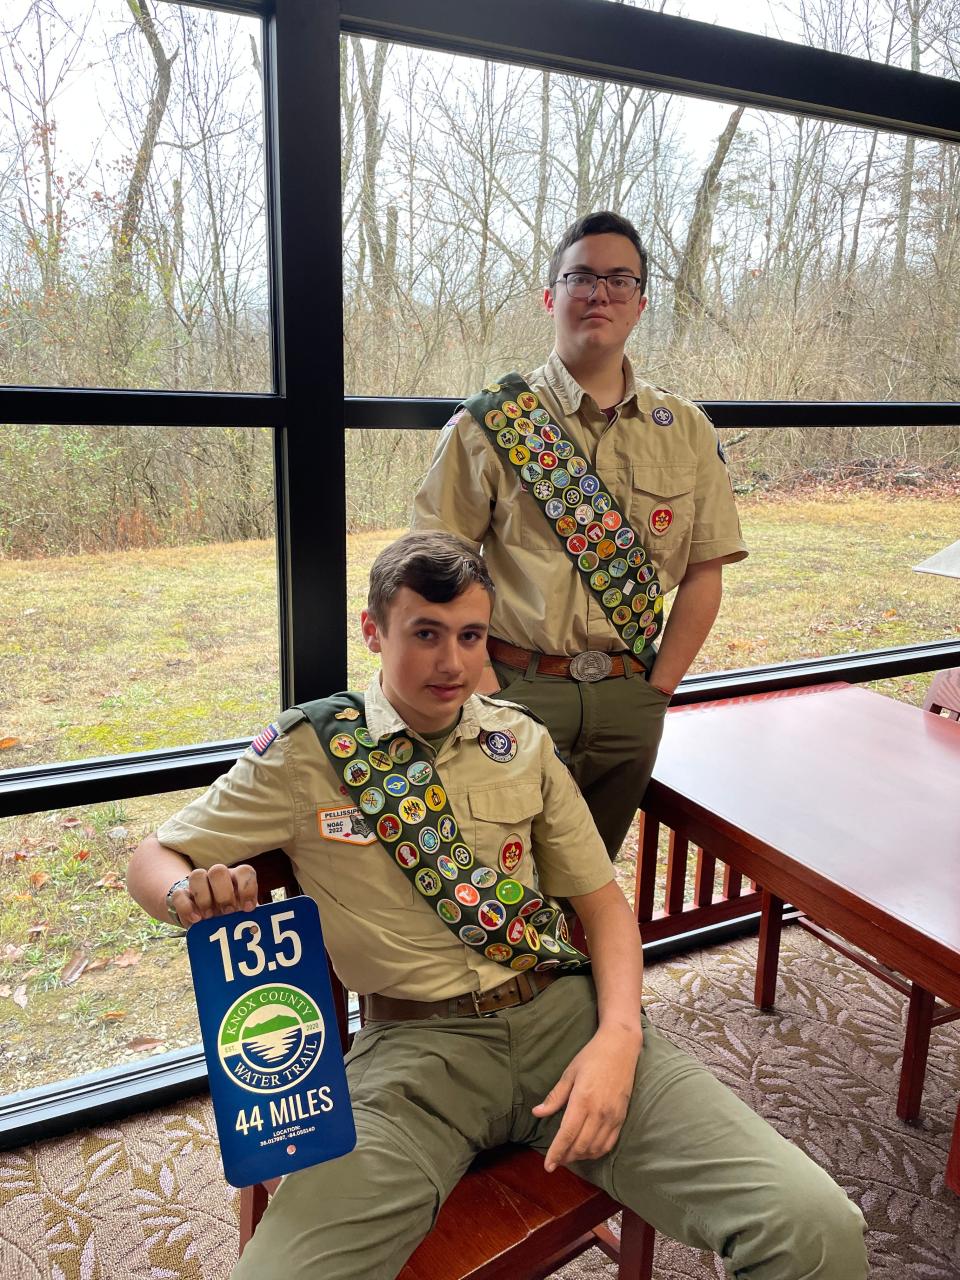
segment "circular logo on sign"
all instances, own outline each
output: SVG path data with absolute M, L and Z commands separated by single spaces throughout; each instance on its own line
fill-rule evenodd
M 504 763 L 513 759 L 517 752 L 518 746 L 516 736 L 509 730 L 499 730 L 497 731 L 482 731 L 479 735 L 478 739 L 481 750 L 490 758 L 499 763 Z
M 424 786 L 429 783 L 433 775 L 433 767 L 426 761 L 417 761 L 407 766 L 406 775 L 411 784 L 418 786 Z
M 424 795 L 424 799 L 427 805 L 431 810 L 436 812 L 443 808 L 446 800 L 446 795 L 443 789 L 434 783 L 426 788 Z
M 233 1002 L 224 1016 L 217 1036 L 217 1050 L 221 1067 L 234 1083 L 254 1093 L 272 1093 L 288 1088 L 292 1077 L 300 1084 L 320 1059 L 325 1037 L 324 1022 L 318 1007 L 304 991 L 291 985 L 270 983 L 253 989 Z
M 507 450 L 511 449 L 518 444 L 520 439 L 518 431 L 512 427 L 504 427 L 497 435 L 498 444 L 503 448 Z
M 425 868 L 418 871 L 414 879 L 416 886 L 422 895 L 427 896 L 433 896 L 439 892 L 441 887 L 441 882 L 439 876 L 431 869 Z
M 370 768 L 366 761 L 361 758 L 348 762 L 343 771 L 344 780 L 351 786 L 363 786 L 368 780 L 371 774 Z
M 652 418 L 659 426 L 668 426 L 673 423 L 674 417 L 671 411 L 667 408 L 663 406 L 659 406 L 652 411 Z
M 448 842 L 454 840 L 458 832 L 457 824 L 452 816 L 448 814 L 441 817 L 438 822 L 438 833 L 443 841 Z
M 386 842 L 391 842 L 399 838 L 402 830 L 401 822 L 392 814 L 388 814 L 379 819 L 377 823 L 377 832 L 380 839 Z
M 385 795 L 378 787 L 371 787 L 364 790 L 359 797 L 359 806 L 363 812 L 369 815 L 375 815 L 383 809 L 385 802 Z
M 446 923 L 451 924 L 456 923 L 461 919 L 462 915 L 461 909 L 454 901 L 445 898 L 439 900 L 436 905 L 438 914 Z
M 494 869 L 486 866 L 482 866 L 477 868 L 472 872 L 470 877 L 472 884 L 478 888 L 483 889 L 489 888 L 497 882 L 497 875 Z
M 476 906 L 480 900 L 480 895 L 476 889 L 470 884 L 461 883 L 455 886 L 454 891 L 454 896 L 458 902 L 465 906 L 470 907 Z
M 417 865 L 420 859 L 420 853 L 413 844 L 405 842 L 397 846 L 395 853 L 395 858 L 400 865 L 407 868 L 411 868 Z
M 346 734 L 337 734 L 330 740 L 329 749 L 334 756 L 341 758 L 348 758 L 354 755 L 357 749 L 357 744 L 356 740 L 352 735 Z
M 390 773 L 383 781 L 383 786 L 386 791 L 393 796 L 397 797 L 405 795 L 409 789 L 409 782 L 403 775 L 396 773 Z

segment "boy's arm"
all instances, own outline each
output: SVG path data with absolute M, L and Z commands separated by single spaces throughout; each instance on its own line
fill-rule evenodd
M 255 869 L 247 863 L 231 867 L 219 863 L 208 869 L 196 867 L 183 855 L 160 842 L 155 835 L 150 835 L 139 844 L 131 857 L 127 874 L 127 888 L 133 899 L 150 914 L 161 921 L 171 920 L 167 908 L 167 894 L 173 884 L 186 877 L 189 883 L 172 894 L 170 904 L 185 928 L 203 919 L 238 910 L 253 910 L 257 903 L 257 881 Z
M 569 900 L 583 923 L 589 945 L 598 1003 L 598 1025 L 596 1033 L 570 1063 L 544 1101 L 533 1108 L 534 1115 L 545 1117 L 564 1109 L 563 1121 L 545 1157 L 545 1169 L 551 1173 L 558 1165 L 601 1156 L 614 1147 L 630 1103 L 636 1066 L 643 1040 L 640 1020 L 642 987 L 642 950 L 638 924 L 615 880 L 598 890 Z

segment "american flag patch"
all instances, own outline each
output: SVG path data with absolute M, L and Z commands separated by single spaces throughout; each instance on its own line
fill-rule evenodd
M 278 728 L 276 724 L 271 724 L 259 733 L 252 741 L 250 745 L 253 751 L 259 756 L 263 756 L 269 747 L 278 736 L 279 732 Z

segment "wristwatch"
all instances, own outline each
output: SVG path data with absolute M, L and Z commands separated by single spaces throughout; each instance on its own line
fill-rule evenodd
M 184 927 L 175 908 L 172 904 L 172 899 L 174 894 L 181 889 L 185 890 L 189 890 L 189 877 L 186 876 L 179 879 L 171 885 L 167 892 L 165 900 L 168 915 L 172 923 L 181 928 Z

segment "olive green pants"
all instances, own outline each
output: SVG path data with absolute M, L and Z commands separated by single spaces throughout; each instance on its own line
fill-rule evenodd
M 348 1058 L 348 1076 L 359 1141 L 351 1154 L 284 1178 L 234 1273 L 234 1280 L 392 1280 L 432 1224 L 441 1205 L 478 1151 L 512 1140 L 546 1152 L 562 1117 L 539 1120 L 530 1113 L 597 1028 L 594 988 L 590 977 L 570 976 L 556 982 L 528 1004 L 488 1017 L 369 1024 L 359 1035 Z M 604 1157 L 573 1166 L 575 1171 L 636 1211 L 661 1232 L 722 1257 L 728 1274 L 748 1280 L 859 1280 L 867 1274 L 862 1215 L 831 1178 L 692 1059 L 657 1034 L 644 1019 L 645 1041 L 638 1063 L 632 1100 L 616 1147 Z
M 495 661 L 493 667 L 502 686 L 499 696 L 528 708 L 543 720 L 583 794 L 611 859 L 616 857 L 641 801 L 655 763 L 669 698 L 638 673 L 585 684 L 569 678 L 525 674 Z

